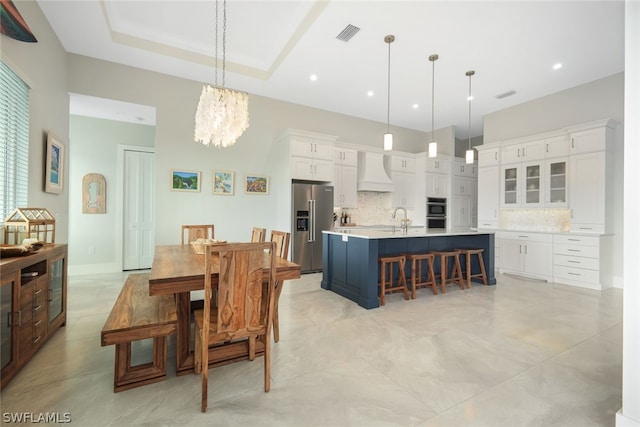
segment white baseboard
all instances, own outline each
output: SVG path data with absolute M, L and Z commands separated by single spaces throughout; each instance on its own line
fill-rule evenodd
M 626 417 L 621 413 L 622 409 L 616 413 L 615 427 L 640 427 L 640 421 L 631 419 L 627 417 Z
M 100 264 L 95 264 L 73 265 L 69 265 L 68 270 L 68 275 L 71 276 L 99 274 L 117 273 L 122 272 L 121 267 L 114 263 L 104 263 Z

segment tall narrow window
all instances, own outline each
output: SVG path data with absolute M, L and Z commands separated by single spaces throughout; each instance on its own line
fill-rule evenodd
M 0 222 L 17 207 L 26 207 L 28 192 L 28 159 L 29 137 L 29 88 L 4 62 L 0 60 Z

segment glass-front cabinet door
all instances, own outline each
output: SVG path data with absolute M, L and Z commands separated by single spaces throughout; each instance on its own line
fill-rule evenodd
M 519 203 L 518 191 L 519 189 L 518 179 L 519 173 L 519 165 L 502 166 L 501 201 L 503 206 L 508 207 L 516 207 Z
M 567 159 L 557 159 L 559 160 L 548 161 L 546 170 L 547 188 L 547 195 L 546 204 L 550 207 L 564 207 L 568 206 L 567 177 Z
M 14 285 L 16 282 L 16 273 L 7 274 L 2 276 L 0 284 L 0 359 L 2 372 L 4 373 L 5 368 L 10 365 L 15 361 L 14 349 L 12 336 L 13 330 L 14 318 L 15 314 L 12 312 L 14 292 Z
M 66 279 L 65 274 L 66 269 L 64 263 L 66 259 L 62 256 L 50 260 L 49 269 L 49 292 L 48 315 L 49 324 L 57 320 L 57 319 L 63 312 L 63 300 L 66 296 L 63 291 Z
M 542 188 L 541 181 L 542 177 L 541 172 L 541 165 L 538 163 L 524 166 L 526 179 L 524 203 L 526 206 L 539 205 L 541 202 L 541 196 Z

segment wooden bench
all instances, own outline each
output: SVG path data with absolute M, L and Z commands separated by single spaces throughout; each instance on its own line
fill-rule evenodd
M 172 295 L 154 296 L 149 296 L 149 274 L 129 274 L 101 332 L 101 346 L 116 345 L 115 357 L 114 392 L 120 391 L 164 380 L 166 375 L 167 336 L 175 333 L 177 321 L 176 305 Z M 153 362 L 131 366 L 131 345 L 133 341 L 153 338 Z

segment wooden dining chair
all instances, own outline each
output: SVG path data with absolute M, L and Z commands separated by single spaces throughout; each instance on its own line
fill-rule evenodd
M 182 225 L 181 234 L 181 245 L 187 244 L 200 238 L 207 239 L 207 238 L 212 239 L 214 238 L 214 225 Z M 185 232 L 186 231 L 187 238 L 185 242 Z
M 251 242 L 265 242 L 266 236 L 266 229 L 264 228 L 253 227 L 252 231 Z
M 272 230 L 270 241 L 276 243 L 275 255 L 283 259 L 287 259 L 288 255 L 290 238 L 290 233 L 281 231 Z M 273 330 L 274 340 L 277 344 L 279 340 L 279 313 L 278 309 L 280 296 L 283 286 L 283 282 L 277 281 L 275 285 L 275 305 L 273 315 Z
M 265 392 L 270 391 L 270 368 L 271 358 L 270 337 L 275 296 L 274 290 L 276 273 L 275 262 L 275 242 L 256 243 L 210 244 L 205 247 L 204 283 L 205 301 L 211 301 L 214 294 L 216 304 L 205 303 L 203 309 L 194 312 L 195 322 L 195 373 L 201 373 L 202 385 L 201 411 L 206 413 L 207 407 L 209 345 L 247 339 L 249 348 L 249 360 L 255 360 L 257 340 L 264 341 L 264 384 Z M 216 293 L 212 287 L 211 271 L 220 270 Z

